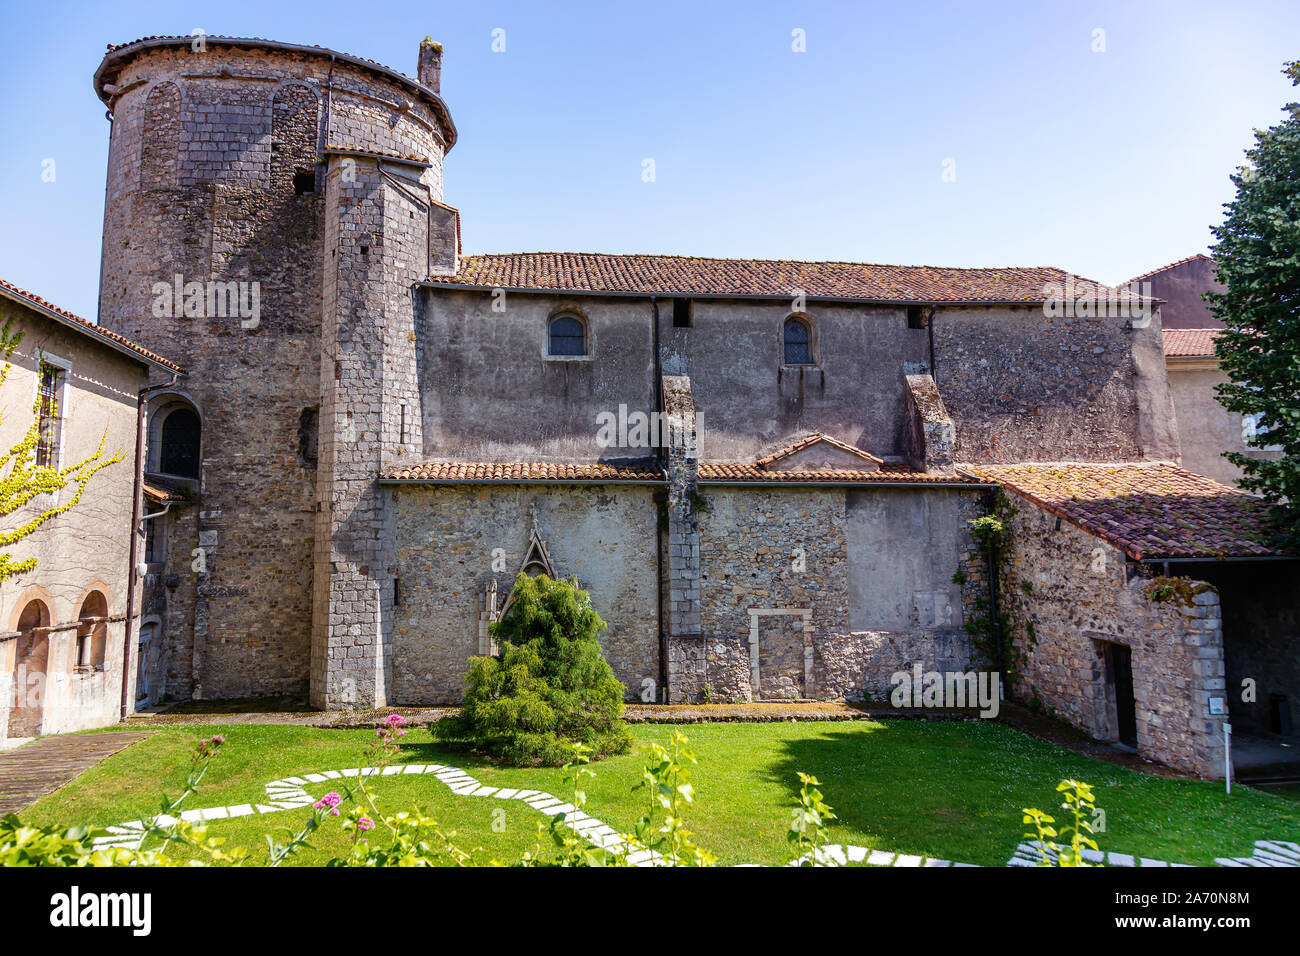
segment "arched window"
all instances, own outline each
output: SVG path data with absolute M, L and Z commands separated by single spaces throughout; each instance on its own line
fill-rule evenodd
M 784 365 L 804 365 L 813 364 L 811 326 L 805 319 L 791 316 L 784 322 Z
M 171 410 L 162 424 L 159 469 L 162 473 L 191 478 L 198 478 L 199 472 L 200 437 L 200 422 L 197 414 L 190 409 L 181 407 Z
M 106 600 L 103 594 L 93 590 L 84 600 L 78 616 L 79 624 L 77 632 L 76 657 L 75 665 L 80 668 L 97 666 L 105 661 L 108 610 Z
M 582 356 L 587 354 L 585 327 L 581 320 L 571 315 L 561 315 L 551 318 L 548 329 L 548 354 L 554 356 Z

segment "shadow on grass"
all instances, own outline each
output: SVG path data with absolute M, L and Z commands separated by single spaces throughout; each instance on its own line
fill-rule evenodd
M 1058 780 L 1080 771 L 1090 761 L 1032 740 L 1014 730 L 977 721 L 941 722 L 903 720 L 832 728 L 783 742 L 781 757 L 770 767 L 771 778 L 788 788 L 792 799 L 798 794 L 798 770 L 819 778 L 824 797 L 837 816 L 831 838 L 882 849 L 987 865 L 1004 865 L 1022 838 L 1022 809 L 1033 805 L 1052 810 L 1059 801 L 1054 791 Z M 1096 784 L 1115 782 L 1117 770 L 1096 763 L 1090 778 Z

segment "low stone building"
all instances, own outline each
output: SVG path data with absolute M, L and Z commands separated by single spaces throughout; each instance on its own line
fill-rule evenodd
M 137 421 L 151 370 L 173 377 L 181 370 L 170 361 L 0 279 L 0 327 L 17 340 L 0 381 L 0 439 L 6 479 L 34 466 L 60 475 L 59 490 L 35 494 L 6 491 L 3 533 L 18 536 L 5 550 L 18 571 L 0 584 L 0 740 L 114 724 L 134 701 L 137 683 L 135 618 L 128 612 L 133 596 L 131 523 L 140 491 L 137 469 Z M 34 425 L 37 442 L 30 448 L 23 444 Z

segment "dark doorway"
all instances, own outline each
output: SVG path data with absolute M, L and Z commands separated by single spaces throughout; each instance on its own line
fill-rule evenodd
M 1131 657 L 1131 648 L 1125 645 L 1110 643 L 1107 647 L 1115 697 L 1118 738 L 1124 744 L 1133 747 L 1137 746 L 1136 710 L 1133 689 L 1133 681 Z

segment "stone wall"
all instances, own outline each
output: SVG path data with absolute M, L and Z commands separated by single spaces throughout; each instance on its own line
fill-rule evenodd
M 1158 311 L 1145 327 L 1133 328 L 1127 318 L 1046 317 L 1041 309 L 1011 309 L 998 307 L 981 310 L 941 310 L 935 318 L 935 378 L 956 430 L 956 461 L 970 462 L 1175 460 L 1178 453 L 1177 434 L 1166 382 Z
M 582 587 L 591 593 L 593 608 L 609 625 L 601 639 L 604 653 L 619 680 L 627 686 L 629 700 L 640 700 L 643 690 L 657 688 L 660 679 L 656 548 L 658 509 L 650 486 L 593 485 L 549 486 L 500 485 L 391 486 L 390 490 L 396 535 L 398 604 L 395 608 L 391 704 L 418 705 L 461 701 L 467 658 L 479 654 L 477 623 L 488 583 L 495 581 L 503 605 L 526 553 L 535 509 L 537 529 L 560 577 L 577 576 Z
M 1130 647 L 1139 754 L 1180 770 L 1212 778 L 1222 774 L 1223 751 L 1221 727 L 1224 717 L 1209 715 L 1209 698 L 1224 696 L 1223 636 L 1218 594 L 1211 590 L 1196 594 L 1190 607 L 1179 600 L 1155 602 L 1143 593 L 1151 580 L 1135 573 L 1123 552 L 1014 494 L 1006 497 L 1017 510 L 1008 523 L 1009 541 L 1000 596 L 1003 610 L 1011 619 L 1014 643 L 1025 654 L 1025 666 L 1013 691 L 1024 700 L 1037 703 L 1098 739 L 1117 740 L 1118 729 L 1113 686 L 1106 673 L 1106 642 Z
M 970 641 L 962 625 L 984 591 L 986 579 L 965 522 L 984 512 L 979 492 L 952 489 L 786 488 L 702 485 L 700 489 L 702 636 L 698 642 L 675 640 L 669 658 L 695 662 L 694 679 L 672 684 L 673 701 L 709 698 L 750 700 L 765 696 L 835 699 L 888 698 L 891 675 L 921 661 L 927 669 L 966 670 L 971 664 Z

